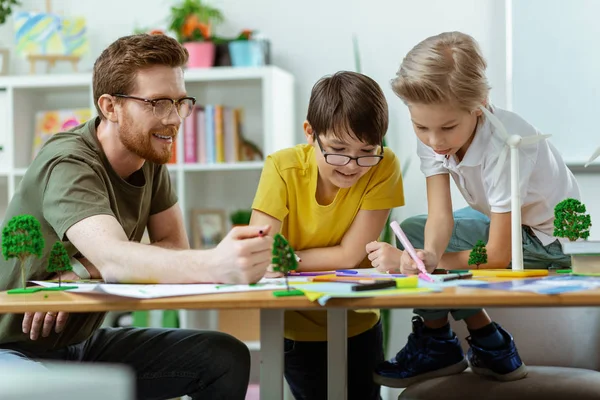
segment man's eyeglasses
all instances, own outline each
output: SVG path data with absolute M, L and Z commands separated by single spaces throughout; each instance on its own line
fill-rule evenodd
M 121 98 L 138 100 L 152 105 L 153 113 L 156 118 L 161 119 L 169 116 L 175 104 L 177 113 L 181 119 L 185 119 L 191 114 L 197 99 L 193 97 L 184 97 L 178 100 L 167 98 L 148 99 L 122 94 L 113 94 L 113 96 Z
M 326 162 L 331 165 L 338 166 L 343 166 L 348 164 L 352 160 L 356 160 L 357 165 L 364 167 L 371 167 L 377 165 L 383 158 L 383 146 L 381 146 L 381 153 L 378 155 L 374 155 L 354 157 L 349 156 L 340 154 L 334 154 L 328 153 L 324 150 L 319 138 L 319 135 L 315 133 L 314 136 L 319 146 L 324 157 Z

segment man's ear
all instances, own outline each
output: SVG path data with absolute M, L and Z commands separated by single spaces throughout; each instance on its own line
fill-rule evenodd
M 107 94 L 103 94 L 98 100 L 99 107 L 103 114 L 109 121 L 114 123 L 118 122 L 118 117 L 116 111 L 116 102 L 114 97 Z
M 303 124 L 303 128 L 308 144 L 312 145 L 314 141 L 314 132 L 311 125 L 310 124 L 306 119 Z

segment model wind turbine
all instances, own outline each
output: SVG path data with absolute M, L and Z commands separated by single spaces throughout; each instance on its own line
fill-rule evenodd
M 496 129 L 497 133 L 501 136 L 505 144 L 499 156 L 494 176 L 494 184 L 497 184 L 510 148 L 511 166 L 511 226 L 512 248 L 512 270 L 523 270 L 522 230 L 521 223 L 521 199 L 519 169 L 519 147 L 523 145 L 531 145 L 541 141 L 552 135 L 539 135 L 523 137 L 517 134 L 509 134 L 500 120 L 485 107 L 480 105 L 481 109 L 490 122 Z
M 600 157 L 600 147 L 596 149 L 596 150 L 592 155 L 588 161 L 584 166 L 584 168 L 587 168 L 599 155 Z

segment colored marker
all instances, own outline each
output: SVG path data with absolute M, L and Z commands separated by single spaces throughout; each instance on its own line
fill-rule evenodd
M 421 279 L 431 282 L 435 281 L 428 275 L 424 264 L 422 260 L 418 257 L 414 248 L 397 222 L 398 221 L 391 221 L 390 226 L 410 256 L 415 262 L 420 272 L 418 275 Z
M 396 287 L 396 282 L 394 281 L 377 281 L 377 282 L 352 286 L 351 290 L 354 291 L 360 291 L 375 290 L 388 288 L 392 288 Z

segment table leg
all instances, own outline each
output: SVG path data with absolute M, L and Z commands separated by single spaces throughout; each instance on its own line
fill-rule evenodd
M 260 342 L 261 356 L 260 379 L 260 400 L 283 399 L 284 346 L 283 340 L 284 328 L 284 310 L 261 309 L 260 314 Z
M 328 309 L 327 311 L 328 337 L 328 400 L 347 400 L 347 309 Z

